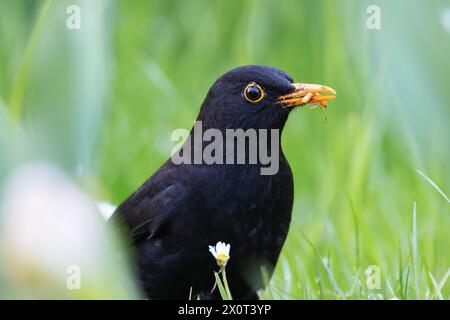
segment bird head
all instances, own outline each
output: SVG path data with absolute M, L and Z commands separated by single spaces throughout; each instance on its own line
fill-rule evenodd
M 326 102 L 335 98 L 335 92 L 332 88 L 322 85 L 299 83 L 294 83 L 293 79 L 285 72 L 274 67 L 266 66 L 256 66 L 252 65 L 238 67 L 222 75 L 211 87 L 202 105 L 198 119 L 207 127 L 222 129 L 229 128 L 282 129 L 291 111 L 296 107 L 308 104 L 320 104 L 326 107 Z

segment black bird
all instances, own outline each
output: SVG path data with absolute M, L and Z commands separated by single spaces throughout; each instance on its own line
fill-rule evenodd
M 280 147 L 273 156 L 278 160 L 278 171 L 274 174 L 261 174 L 262 163 L 226 164 L 189 163 L 176 164 L 170 159 L 138 189 L 118 207 L 112 218 L 113 222 L 125 227 L 125 232 L 132 238 L 137 269 L 142 287 L 149 299 L 187 299 L 190 293 L 205 298 L 220 299 L 217 288 L 212 291 L 214 284 L 213 271 L 219 270 L 207 247 L 223 240 L 231 245 L 230 259 L 226 268 L 231 293 L 235 299 L 258 299 L 256 290 L 263 287 L 262 274 L 263 268 L 271 276 L 289 229 L 293 199 L 293 179 L 291 169 Z M 336 93 L 327 86 L 295 83 L 289 75 L 275 67 L 261 66 L 242 66 L 225 73 L 211 87 L 201 107 L 197 120 L 202 122 L 203 131 L 213 128 L 225 134 L 227 129 L 258 129 L 278 130 L 280 135 L 265 142 L 269 151 L 275 143 L 279 144 L 283 128 L 290 112 L 295 107 L 310 103 L 319 103 L 324 105 L 335 96 L 324 96 L 319 93 Z M 187 139 L 178 155 L 194 154 L 194 139 Z M 249 161 L 251 149 L 247 143 L 244 159 Z M 227 150 L 224 145 L 222 160 L 227 152 L 238 151 L 234 145 L 232 150 Z M 202 151 L 206 146 L 204 141 L 201 145 Z M 189 135 L 193 138 L 194 130 Z M 260 139 L 260 131 L 256 133 Z

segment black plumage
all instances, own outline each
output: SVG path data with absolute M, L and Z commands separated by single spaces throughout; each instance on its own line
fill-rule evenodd
M 188 299 L 190 291 L 205 298 L 220 298 L 217 288 L 211 293 L 214 283 L 213 271 L 219 270 L 207 247 L 221 241 L 231 244 L 231 258 L 227 266 L 227 277 L 234 299 L 257 299 L 256 290 L 262 287 L 261 266 L 271 275 L 287 235 L 291 218 L 293 199 L 293 178 L 289 164 L 280 147 L 279 152 L 279 171 L 273 175 L 261 175 L 261 164 L 174 164 L 170 159 L 136 191 L 120 205 L 114 214 L 112 220 L 125 227 L 125 232 L 131 236 L 140 280 L 147 297 L 153 299 Z M 292 108 L 286 107 L 278 102 L 281 96 L 285 96 L 296 91 L 292 79 L 284 72 L 273 67 L 257 66 L 244 66 L 231 70 L 220 77 L 210 89 L 202 105 L 197 119 L 203 122 L 203 129 L 216 128 L 223 132 L 227 129 L 277 129 L 282 130 Z M 256 103 L 247 102 L 242 91 L 252 82 L 257 83 L 264 92 L 264 98 Z M 268 144 L 274 143 L 269 139 Z

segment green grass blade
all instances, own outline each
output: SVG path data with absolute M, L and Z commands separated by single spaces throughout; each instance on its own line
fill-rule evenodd
M 218 287 L 221 297 L 224 300 L 231 300 L 231 299 L 228 295 L 225 289 L 221 279 L 220 278 L 219 274 L 216 272 L 214 272 L 216 283 Z
M 420 298 L 420 289 L 419 272 L 420 274 L 419 265 L 419 259 L 418 261 L 419 255 L 418 245 L 417 224 L 417 208 L 415 200 L 413 203 L 413 218 L 412 243 L 412 252 L 413 260 L 414 278 L 414 282 L 416 294 L 416 298 Z
M 446 283 L 448 279 L 450 276 L 450 268 L 449 268 L 439 283 L 432 297 L 433 300 L 437 295 L 438 297 L 443 299 L 442 292 L 441 294 L 442 289 Z
M 20 120 L 22 113 L 22 106 L 29 73 L 31 66 L 34 53 L 36 49 L 44 27 L 53 0 L 47 0 L 40 11 L 36 24 L 33 29 L 31 36 L 26 47 L 15 79 L 12 88 L 9 104 L 12 119 L 15 123 Z
M 426 181 L 430 183 L 430 185 L 434 187 L 442 196 L 448 203 L 450 203 L 450 199 L 449 198 L 434 182 L 426 175 L 421 171 L 417 169 L 416 170 Z

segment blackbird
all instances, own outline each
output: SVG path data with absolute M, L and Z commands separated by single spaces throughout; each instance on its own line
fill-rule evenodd
M 223 74 L 211 87 L 201 107 L 197 120 L 201 122 L 203 130 L 214 129 L 224 134 L 229 129 L 255 130 L 259 139 L 263 130 L 278 131 L 278 135 L 267 134 L 262 146 L 275 153 L 270 155 L 276 162 L 276 172 L 264 173 L 260 170 L 265 166 L 261 161 L 248 161 L 254 151 L 248 138 L 244 149 L 224 144 L 223 150 L 216 149 L 216 163 L 201 162 L 177 163 L 171 158 L 128 198 L 117 208 L 112 217 L 112 223 L 122 228 L 132 242 L 137 271 L 143 291 L 149 299 L 185 299 L 198 296 L 203 299 L 220 299 L 213 272 L 219 270 L 207 247 L 222 240 L 231 245 L 230 258 L 226 267 L 229 288 L 234 299 L 258 299 L 257 290 L 264 287 L 265 279 L 271 276 L 289 229 L 293 200 L 293 175 L 281 148 L 273 148 L 280 143 L 281 133 L 290 112 L 296 107 L 309 103 L 326 105 L 326 101 L 334 98 L 335 91 L 327 86 L 297 83 L 286 73 L 274 67 L 264 66 L 241 66 Z M 180 149 L 179 156 L 194 155 L 193 129 L 189 137 Z M 236 152 L 233 159 L 243 156 L 244 163 L 228 163 L 224 157 L 231 152 Z M 201 151 L 207 147 L 207 142 L 201 141 Z M 320 95 L 326 93 L 334 95 Z

